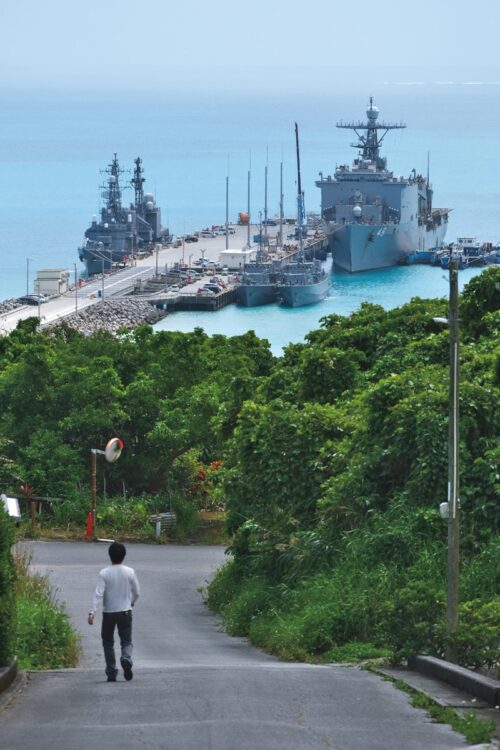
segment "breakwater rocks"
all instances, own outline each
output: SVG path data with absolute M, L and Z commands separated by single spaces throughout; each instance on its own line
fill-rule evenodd
M 85 335 L 91 335 L 100 330 L 104 330 L 114 334 L 121 329 L 132 329 L 142 324 L 153 324 L 165 316 L 165 312 L 154 307 L 144 300 L 122 298 L 118 300 L 107 300 L 96 303 L 80 311 L 62 319 L 49 327 L 64 326 L 72 328 Z
M 8 299 L 0 302 L 0 315 L 11 312 L 13 310 L 22 306 L 22 304 L 17 299 Z

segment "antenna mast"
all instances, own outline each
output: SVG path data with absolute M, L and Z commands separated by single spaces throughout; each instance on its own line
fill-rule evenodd
M 296 149 L 297 161 L 297 186 L 298 190 L 297 195 L 297 219 L 299 239 L 299 247 L 301 259 L 303 255 L 303 229 L 305 213 L 304 204 L 304 193 L 302 192 L 301 183 L 300 156 L 299 143 L 298 124 L 295 122 Z
M 109 174 L 107 184 L 100 186 L 104 191 L 101 196 L 106 199 L 106 208 L 110 210 L 112 215 L 116 216 L 121 209 L 121 190 L 119 182 L 120 175 L 126 171 L 121 169 L 120 169 L 116 153 L 115 153 L 111 164 L 109 164 L 107 170 L 101 170 L 101 174 Z
M 402 123 L 396 124 L 394 123 L 376 122 L 379 114 L 379 109 L 373 105 L 373 97 L 370 97 L 370 102 L 366 113 L 368 119 L 366 123 L 360 121 L 347 123 L 339 122 L 335 127 L 354 130 L 359 139 L 358 143 L 351 144 L 352 147 L 360 150 L 362 154 L 362 159 L 374 162 L 378 169 L 385 169 L 386 164 L 386 160 L 380 157 L 379 151 L 383 140 L 389 130 L 406 128 L 406 124 Z M 378 131 L 385 131 L 379 138 Z M 366 131 L 366 135 L 359 131 Z
M 143 176 L 142 161 L 140 157 L 137 157 L 134 161 L 135 167 L 134 176 L 130 182 L 134 188 L 135 196 L 135 207 L 138 208 L 143 205 L 144 197 L 143 186 L 145 179 Z

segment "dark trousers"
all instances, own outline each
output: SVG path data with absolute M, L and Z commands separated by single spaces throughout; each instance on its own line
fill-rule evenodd
M 115 676 L 117 671 L 114 647 L 114 634 L 115 626 L 117 627 L 120 640 L 121 650 L 121 659 L 127 659 L 132 665 L 132 610 L 121 612 L 103 612 L 101 635 L 106 665 L 106 672 L 107 676 Z

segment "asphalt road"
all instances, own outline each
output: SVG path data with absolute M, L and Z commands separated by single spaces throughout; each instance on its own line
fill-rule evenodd
M 227 636 L 203 603 L 199 590 L 225 558 L 221 547 L 130 545 L 126 562 L 137 570 L 143 591 L 134 611 L 134 681 L 105 682 L 98 625 L 90 626 L 85 622 L 98 569 L 107 564 L 107 546 L 81 543 L 32 543 L 34 567 L 49 574 L 74 623 L 82 635 L 83 655 L 80 669 L 31 673 L 26 688 L 14 697 L 0 713 L 0 745 L 3 750 L 18 750 L 33 746 L 39 750 L 77 750 L 94 747 L 104 750 L 282 750 L 441 750 L 467 747 L 464 739 L 444 725 L 433 724 L 422 711 L 410 707 L 406 694 L 380 678 L 352 667 L 306 665 L 283 663 L 253 648 L 242 639 Z

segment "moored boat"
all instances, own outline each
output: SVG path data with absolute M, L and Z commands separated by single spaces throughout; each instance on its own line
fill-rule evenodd
M 100 222 L 94 216 L 91 225 L 85 232 L 85 242 L 78 250 L 80 260 L 85 263 L 88 276 L 111 270 L 113 264 L 126 262 L 140 251 L 151 250 L 155 243 L 169 242 L 172 238 L 168 230 L 161 225 L 161 210 L 156 205 L 153 193 L 144 193 L 143 187 L 145 180 L 143 176 L 142 162 L 139 156 L 135 161 L 134 177 L 130 182 L 134 189 L 134 202 L 128 207 L 122 205 L 122 190 L 119 178 L 122 174 L 116 152 L 111 163 L 105 171 L 108 177 L 102 193 L 105 203 L 101 210 Z
M 283 304 L 292 307 L 298 307 L 313 304 L 321 301 L 326 297 L 330 284 L 330 280 L 319 259 L 314 259 L 310 261 L 305 261 L 304 246 L 304 237 L 308 235 L 305 223 L 304 194 L 301 187 L 300 155 L 299 146 L 298 126 L 295 122 L 296 149 L 297 159 L 297 184 L 298 188 L 297 201 L 297 238 L 299 242 L 299 249 L 297 262 L 291 262 L 283 267 L 279 283 L 277 287 L 278 294 Z

